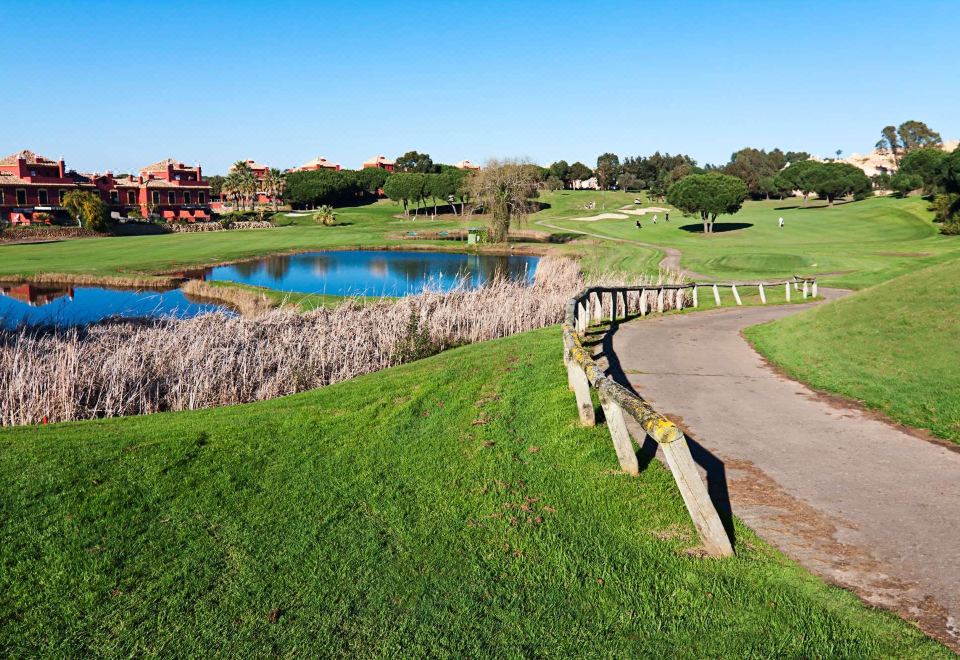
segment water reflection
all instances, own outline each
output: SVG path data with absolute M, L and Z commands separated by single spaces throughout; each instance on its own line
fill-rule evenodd
M 112 317 L 163 317 L 188 318 L 202 313 L 227 309 L 220 305 L 190 301 L 179 289 L 162 291 L 152 290 L 121 290 L 96 287 L 75 287 L 26 283 L 22 284 L 0 284 L 0 328 L 12 329 L 23 326 L 27 327 L 54 325 L 62 327 L 84 325 Z
M 479 286 L 498 275 L 517 280 L 532 280 L 539 257 L 507 255 L 474 255 L 450 253 L 365 251 L 329 251 L 267 257 L 263 259 L 216 267 L 211 270 L 206 279 L 230 281 L 300 293 L 324 293 L 334 295 L 374 295 L 401 296 L 420 292 L 425 288 L 448 290 L 462 281 L 471 287 Z

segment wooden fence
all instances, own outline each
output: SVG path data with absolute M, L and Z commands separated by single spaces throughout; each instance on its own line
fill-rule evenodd
M 693 460 L 684 434 L 674 423 L 653 409 L 646 401 L 605 374 L 581 343 L 589 326 L 608 317 L 612 322 L 620 318 L 686 307 L 688 293 L 693 307 L 699 307 L 698 289 L 711 288 L 716 305 L 721 305 L 719 289 L 730 288 L 737 305 L 742 304 L 738 288 L 757 287 L 762 302 L 766 305 L 768 292 L 782 286 L 786 301 L 791 300 L 791 289 L 802 292 L 802 298 L 818 295 L 816 279 L 796 276 L 791 280 L 768 283 L 702 283 L 666 284 L 624 287 L 592 287 L 585 289 L 568 301 L 563 329 L 564 359 L 568 373 L 568 383 L 575 395 L 581 423 L 589 427 L 596 423 L 591 388 L 596 390 L 621 468 L 626 474 L 639 475 L 639 467 L 633 443 L 626 422 L 626 415 L 632 417 L 659 446 L 674 477 L 686 506 L 708 555 L 723 557 L 733 555 L 732 545 Z

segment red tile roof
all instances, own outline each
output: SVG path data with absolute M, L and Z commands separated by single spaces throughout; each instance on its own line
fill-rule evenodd
M 18 158 L 23 158 L 27 164 L 57 165 L 59 161 L 54 161 L 50 159 L 40 156 L 33 152 L 28 150 L 24 150 L 13 154 L 12 154 L 0 160 L 0 165 L 16 165 Z

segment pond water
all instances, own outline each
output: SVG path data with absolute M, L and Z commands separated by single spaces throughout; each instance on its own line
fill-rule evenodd
M 472 288 L 483 284 L 499 274 L 517 280 L 531 281 L 540 257 L 508 255 L 484 255 L 425 252 L 372 251 L 324 251 L 270 257 L 216 267 L 210 270 L 205 279 L 230 281 L 292 292 L 337 295 L 400 296 L 418 293 L 428 288 L 448 291 L 461 281 Z
M 220 310 L 227 311 L 226 307 L 220 305 L 192 302 L 178 289 L 164 291 L 146 290 L 119 290 L 84 286 L 72 287 L 59 285 L 18 284 L 12 285 L 0 284 L 0 328 L 10 329 L 22 326 L 56 325 L 61 327 L 82 325 L 117 316 L 126 317 L 163 317 L 188 318 L 202 313 Z

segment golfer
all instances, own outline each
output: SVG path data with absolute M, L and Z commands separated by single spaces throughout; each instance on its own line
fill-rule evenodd
M 784 226 L 784 219 L 783 217 L 779 217 L 779 228 L 781 228 L 781 230 Z

